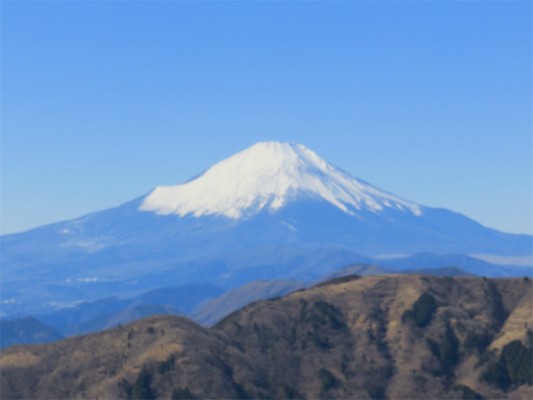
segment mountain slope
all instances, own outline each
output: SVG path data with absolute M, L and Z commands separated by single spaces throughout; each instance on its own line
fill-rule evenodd
M 500 398 L 529 399 L 533 393 L 528 374 L 532 362 L 530 337 L 533 320 L 531 280 L 522 279 L 442 278 L 411 275 L 393 275 L 327 282 L 308 290 L 296 292 L 282 298 L 257 302 L 230 315 L 209 330 L 183 317 L 151 317 L 107 331 L 44 345 L 12 347 L 1 351 L 1 372 L 2 398 L 332 398 L 414 398 L 421 399 Z M 507 366 L 518 373 L 505 376 Z M 503 366 L 501 377 L 493 374 Z M 515 354 L 513 359 L 506 358 L 511 351 Z
M 285 281 L 254 281 L 227 292 L 213 300 L 189 315 L 190 318 L 199 323 L 206 326 L 210 326 L 214 324 L 230 313 L 252 302 L 269 298 L 281 296 L 304 287 L 302 282 L 294 280 L 287 280 Z
M 168 305 L 140 305 L 134 306 L 132 305 L 120 311 L 116 312 L 100 314 L 96 317 L 75 326 L 69 331 L 69 335 L 83 334 L 95 332 L 112 328 L 119 325 L 124 324 L 154 315 L 181 315 L 180 310 Z

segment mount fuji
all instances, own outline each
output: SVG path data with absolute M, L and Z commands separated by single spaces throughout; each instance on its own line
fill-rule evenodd
M 34 310 L 40 307 L 60 307 L 76 301 L 94 299 L 111 294 L 133 295 L 150 288 L 189 283 L 210 283 L 228 289 L 256 279 L 313 279 L 354 262 L 368 262 L 367 256 L 389 254 L 412 254 L 417 252 L 490 254 L 508 256 L 523 256 L 532 254 L 532 236 L 500 233 L 453 211 L 422 206 L 379 189 L 335 167 L 304 146 L 293 143 L 262 142 L 216 164 L 198 176 L 181 185 L 156 188 L 151 192 L 118 207 L 90 214 L 74 220 L 52 224 L 21 233 L 2 236 L 2 306 L 9 311 Z

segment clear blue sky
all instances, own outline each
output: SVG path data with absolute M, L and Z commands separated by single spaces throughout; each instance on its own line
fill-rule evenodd
M 533 210 L 532 75 L 532 2 L 75 2 L 1 2 L 1 233 L 17 232 L 116 206 L 150 191 L 154 186 L 180 183 L 215 163 L 261 140 L 295 141 L 303 144 L 337 166 L 389 192 L 427 206 L 447 208 L 462 213 L 487 226 L 512 233 L 532 233 Z

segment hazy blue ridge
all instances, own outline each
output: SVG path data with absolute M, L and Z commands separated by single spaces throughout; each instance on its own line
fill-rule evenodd
M 7 320 L 0 320 L 0 348 L 4 348 L 10 346 L 18 344 L 45 343 L 56 341 L 64 338 L 64 336 L 58 333 L 35 318 L 31 317 L 26 317 L 26 318 Z
M 113 324 L 125 323 L 134 309 L 133 315 L 141 315 L 145 316 L 160 312 L 165 314 L 169 313 L 182 315 L 186 315 L 202 303 L 213 299 L 221 295 L 225 291 L 217 287 L 205 284 L 192 284 L 173 288 L 162 288 L 150 290 L 133 299 L 121 299 L 114 297 L 99 300 L 92 302 L 86 302 L 73 307 L 66 308 L 45 314 L 35 315 L 39 320 L 65 335 L 91 332 L 109 327 Z M 167 307 L 158 309 L 148 306 Z
M 384 267 L 403 270 L 410 269 L 414 270 L 439 268 L 446 267 L 457 267 L 477 276 L 496 277 L 508 277 L 533 276 L 533 268 L 529 267 L 493 264 L 464 254 L 456 254 L 438 255 L 425 252 L 412 255 L 412 256 L 389 259 L 376 260 L 377 263 Z

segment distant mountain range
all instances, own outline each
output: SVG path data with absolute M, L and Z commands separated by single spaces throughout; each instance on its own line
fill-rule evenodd
M 184 317 L 168 316 L 150 317 L 109 330 L 41 345 L 11 346 L 0 353 L 1 399 L 32 398 L 192 399 L 197 398 L 240 399 L 271 398 L 286 399 L 532 399 L 533 325 L 532 280 L 527 278 L 491 279 L 476 277 L 434 277 L 426 275 L 396 275 L 362 277 L 351 275 L 332 279 L 282 297 L 255 302 L 227 316 L 211 328 L 204 327 Z M 272 282 L 272 293 L 283 288 L 278 283 Z M 365 265 L 360 270 L 371 270 L 373 266 Z
M 34 316 L 41 322 L 66 336 L 85 333 L 94 332 L 130 322 L 150 315 L 161 314 L 188 315 L 202 305 L 218 298 L 225 292 L 221 289 L 211 285 L 200 284 L 196 285 L 189 285 L 173 288 L 154 289 L 134 298 L 126 300 L 113 297 L 91 302 L 83 303 L 71 308 L 67 308 L 48 314 Z
M 422 206 L 379 189 L 333 166 L 302 145 L 291 143 L 266 142 L 257 144 L 213 166 L 197 177 L 181 185 L 157 188 L 145 195 L 118 207 L 93 213 L 74 220 L 49 225 L 26 232 L 1 237 L 2 257 L 2 315 L 48 313 L 52 310 L 113 296 L 132 298 L 152 289 L 190 284 L 208 284 L 228 290 L 259 279 L 310 281 L 350 264 L 375 262 L 369 256 L 426 252 L 438 254 L 489 254 L 501 256 L 519 256 L 532 255 L 532 236 L 507 234 L 487 228 L 464 216 L 447 210 Z M 524 272 L 501 268 L 498 276 L 513 276 Z M 480 265 L 476 274 L 490 275 L 491 264 Z

